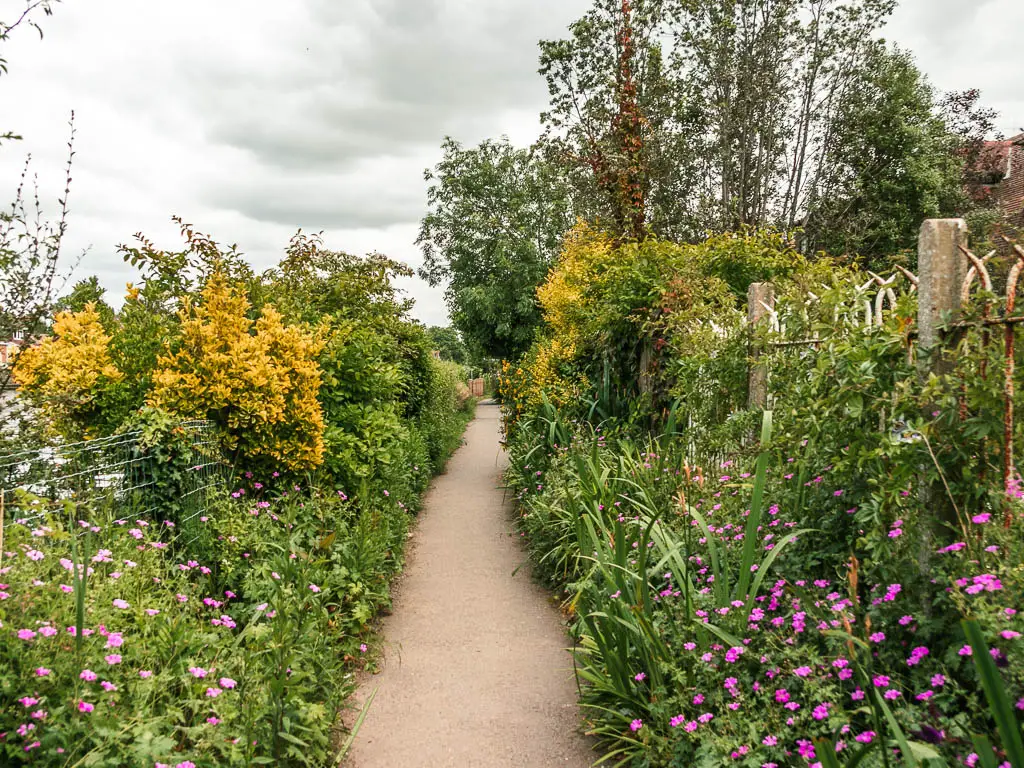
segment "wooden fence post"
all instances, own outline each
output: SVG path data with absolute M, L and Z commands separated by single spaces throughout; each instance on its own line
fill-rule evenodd
M 763 352 L 756 344 L 751 344 L 750 356 L 752 360 L 748 370 L 748 410 L 764 410 L 767 406 L 767 369 L 765 365 L 758 362 Z M 748 290 L 748 330 L 752 335 L 755 328 L 769 313 L 769 308 L 774 306 L 775 295 L 773 283 L 752 283 Z
M 918 376 L 923 384 L 933 374 L 942 375 L 953 371 L 953 365 L 943 349 L 947 341 L 940 330 L 944 315 L 954 320 L 961 308 L 961 289 L 967 273 L 967 260 L 960 249 L 967 247 L 967 225 L 963 219 L 928 219 L 921 226 L 918 249 L 919 298 L 918 317 Z M 922 574 L 928 575 L 936 544 L 949 535 L 949 527 L 957 524 L 956 510 L 942 482 L 921 482 L 920 494 L 922 506 L 931 519 L 922 521 L 919 561 Z M 926 405 L 926 418 L 931 418 L 932 407 Z

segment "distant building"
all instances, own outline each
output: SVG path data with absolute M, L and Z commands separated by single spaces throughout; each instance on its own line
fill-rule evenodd
M 977 201 L 994 204 L 1003 214 L 1010 227 L 1019 231 L 1024 231 L 1024 133 L 1005 140 L 986 142 L 977 162 L 973 176 L 971 188 L 972 195 Z
M 5 340 L 0 340 L 0 365 L 6 365 L 13 360 L 14 356 L 19 352 L 24 342 L 22 332 L 16 332 L 13 339 Z

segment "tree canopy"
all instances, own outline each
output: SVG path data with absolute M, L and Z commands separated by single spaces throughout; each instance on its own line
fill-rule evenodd
M 446 299 L 453 323 L 471 350 L 482 357 L 514 358 L 528 346 L 541 319 L 535 292 L 553 262 L 570 223 L 570 208 L 566 186 L 549 165 L 527 150 L 514 148 L 506 138 L 487 141 L 468 149 L 450 137 L 443 143 L 444 158 L 434 169 L 426 171 L 429 207 L 417 239 L 425 260 L 419 274 L 433 285 L 446 284 Z

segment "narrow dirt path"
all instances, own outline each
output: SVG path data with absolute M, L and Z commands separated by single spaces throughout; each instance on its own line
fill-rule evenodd
M 466 444 L 453 457 L 446 473 L 436 480 L 420 515 L 405 576 L 399 586 L 392 616 L 384 622 L 385 662 L 382 673 L 363 679 L 359 696 L 365 698 L 376 687 L 377 695 L 354 743 L 349 763 L 352 768 L 544 768 L 551 766 L 587 768 L 597 756 L 579 731 L 579 718 L 567 636 L 548 595 L 531 581 L 527 567 L 512 575 L 526 556 L 514 537 L 499 478 L 506 459 L 499 446 L 498 407 L 482 403 L 466 434 Z

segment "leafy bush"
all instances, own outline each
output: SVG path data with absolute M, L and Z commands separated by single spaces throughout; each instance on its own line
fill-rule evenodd
M 123 766 L 192 760 L 198 765 L 323 765 L 332 752 L 330 734 L 339 705 L 352 688 L 345 660 L 361 657 L 370 619 L 388 601 L 387 584 L 400 563 L 408 515 L 399 500 L 375 493 L 351 502 L 333 493 L 285 491 L 267 494 L 254 482 L 216 505 L 205 524 L 220 556 L 205 562 L 189 559 L 161 519 L 115 519 L 118 509 L 89 511 L 89 522 L 81 528 L 74 516 L 54 515 L 37 528 L 9 524 L 1 614 L 6 638 L 2 649 L 0 749 L 13 762 Z M 76 600 L 82 598 L 82 617 L 76 620 Z
M 73 438 L 93 436 L 105 427 L 109 431 L 125 414 L 123 409 L 117 407 L 116 388 L 125 377 L 112 360 L 109 347 L 111 338 L 106 332 L 95 307 L 89 303 L 80 313 L 59 313 L 54 321 L 52 336 L 45 339 L 38 345 L 27 349 L 20 355 L 15 371 L 15 377 L 26 399 L 35 406 L 54 415 L 52 425 L 57 432 Z
M 977 616 L 1013 702 L 1024 701 L 1019 639 L 1024 630 L 1017 600 L 1024 587 L 1019 568 L 1024 507 L 1017 508 L 1009 528 L 979 519 L 967 541 L 943 548 L 928 585 L 911 566 L 918 551 L 909 520 L 894 521 L 887 568 L 864 566 L 854 557 L 842 571 L 808 567 L 805 553 L 823 543 L 823 533 L 799 528 L 802 510 L 784 502 L 802 482 L 785 457 L 765 452 L 763 471 L 726 461 L 713 472 L 691 467 L 679 442 L 664 438 L 639 444 L 628 438 L 607 438 L 587 426 L 555 425 L 543 414 L 525 424 L 513 444 L 509 481 L 521 501 L 520 524 L 543 575 L 566 590 L 566 606 L 573 612 L 582 695 L 592 730 L 624 764 L 650 766 L 801 764 L 815 753 L 815 738 L 837 740 L 841 756 L 906 737 L 916 754 L 958 759 L 973 751 L 972 733 L 993 733 L 987 707 L 957 616 Z M 820 483 L 834 499 L 844 495 L 825 472 Z M 871 752 L 863 765 L 882 765 L 882 753 Z
M 1011 451 L 1024 437 L 1019 423 L 1007 444 L 1003 430 L 1005 354 L 982 323 L 949 332 L 946 373 L 921 381 L 922 354 L 913 343 L 916 297 L 908 291 L 880 318 L 865 322 L 865 275 L 826 260 L 811 265 L 788 255 L 784 239 L 746 232 L 687 247 L 587 245 L 588 262 L 572 242 L 541 296 L 553 310 L 546 337 L 578 342 L 555 376 L 547 375 L 535 351 L 503 371 L 504 408 L 512 463 L 507 478 L 520 500 L 520 525 L 543 577 L 564 590 L 576 640 L 576 664 L 588 720 L 615 764 L 632 766 L 827 765 L 1010 764 L 1024 711 L 1020 651 L 1024 508 L 1019 479 Z M 722 279 L 739 298 L 750 279 L 775 279 L 775 321 L 748 332 L 740 303 L 688 303 L 689 292 Z M 754 345 L 766 370 L 775 424 L 755 458 L 757 412 L 746 410 L 746 378 Z M 970 322 L 1002 310 L 996 295 L 984 290 L 962 315 Z M 576 400 L 562 397 L 563 385 L 581 372 L 593 374 L 593 389 Z M 662 278 L 676 262 L 675 247 L 693 257 L 676 288 Z M 978 646 L 995 666 L 975 663 Z M 633 383 L 641 397 L 617 397 Z M 634 273 L 613 277 L 613 262 Z M 684 312 L 662 311 L 678 299 Z M 1012 405 L 1024 408 L 1018 387 Z
M 321 373 L 316 361 L 323 344 L 314 334 L 283 323 L 281 314 L 266 306 L 255 323 L 248 318 L 249 302 L 232 289 L 223 275 L 215 274 L 202 292 L 202 302 L 194 305 L 188 300 L 181 312 L 181 342 L 175 353 L 159 358 L 151 403 L 184 416 L 211 419 L 220 425 L 227 450 L 243 457 L 252 466 L 279 466 L 291 471 L 313 468 L 323 461 L 323 416 L 318 397 Z
M 321 766 L 338 762 L 337 713 L 354 686 L 352 669 L 366 663 L 372 618 L 389 602 L 389 582 L 401 565 L 408 524 L 433 473 L 442 470 L 474 410 L 457 365 L 432 361 L 424 328 L 410 320 L 390 280 L 409 271 L 382 256 L 360 258 L 323 250 L 318 238 L 296 236 L 281 267 L 257 279 L 238 255 L 181 224 L 188 246 L 180 253 L 161 252 L 144 239 L 124 256 L 144 269 L 146 280 L 104 324 L 93 307 L 58 317 L 54 335 L 26 352 L 25 392 L 39 408 L 38 416 L 70 439 L 115 434 L 133 436 L 128 463 L 148 473 L 140 488 L 93 507 L 73 497 L 40 520 L 41 501 L 22 492 L 7 512 L 0 585 L 0 763 L 75 766 Z M 215 487 L 207 500 L 182 490 L 189 471 L 210 463 L 230 465 L 237 483 L 230 494 Z M 183 416 L 212 419 L 229 456 L 197 456 L 180 428 Z

